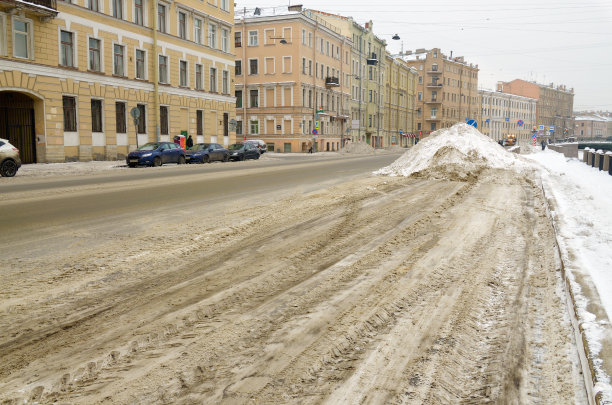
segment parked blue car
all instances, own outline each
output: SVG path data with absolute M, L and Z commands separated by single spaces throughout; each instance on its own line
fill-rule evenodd
M 255 144 L 246 142 L 244 143 L 239 143 L 233 144 L 228 147 L 230 154 L 229 160 L 243 161 L 247 159 L 259 159 L 260 155 L 259 149 Z
M 126 159 L 126 161 L 129 167 L 135 167 L 138 165 L 160 166 L 166 163 L 172 163 L 183 164 L 186 162 L 185 151 L 177 144 L 170 142 L 151 142 L 153 143 L 148 143 L 129 153 Z
M 227 149 L 220 145 L 215 143 L 198 143 L 188 150 L 186 152 L 186 157 L 187 163 L 209 163 L 213 161 L 219 161 L 228 162 L 230 153 Z

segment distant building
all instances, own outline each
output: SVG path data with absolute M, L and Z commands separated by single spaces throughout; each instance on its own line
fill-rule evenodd
M 416 124 L 418 133 L 424 136 L 438 129 L 451 127 L 454 123 L 475 120 L 481 127 L 481 114 L 480 99 L 478 93 L 478 65 L 469 64 L 461 57 L 455 57 L 444 55 L 439 48 L 427 49 L 418 49 L 414 52 L 408 51 L 397 55 L 418 71 L 417 85 Z
M 508 82 L 497 82 L 497 90 L 505 93 L 509 93 L 531 98 L 537 99 L 536 117 L 537 127 L 543 126 L 553 139 L 571 136 L 574 127 L 573 118 L 573 102 L 574 94 L 573 89 L 568 89 L 563 85 L 556 86 L 552 83 L 545 85 L 518 79 Z M 552 127 L 552 131 L 548 130 Z
M 307 152 L 311 146 L 318 151 L 338 151 L 344 138 L 348 136 L 349 106 L 351 40 L 340 33 L 339 29 L 333 25 L 307 15 L 300 6 L 279 7 L 237 10 L 234 29 L 236 53 L 235 88 L 237 122 L 237 138 L 260 139 L 267 143 L 269 149 L 284 152 Z
M 385 74 L 385 89 L 384 94 L 385 98 L 384 129 L 384 137 L 388 145 L 394 145 L 407 146 L 414 145 L 416 140 L 415 127 L 416 97 L 416 86 L 418 74 L 415 68 L 410 66 L 402 59 L 386 53 Z
M 536 108 L 537 100 L 534 98 L 525 97 L 507 93 L 485 90 L 480 89 L 479 92 L 482 108 L 482 123 L 478 128 L 483 134 L 488 136 L 497 141 L 505 139 L 507 135 L 511 134 L 515 135 L 517 140 L 528 140 L 532 135 L 532 129 L 536 122 Z
M 199 142 L 230 143 L 234 138 L 229 124 L 235 112 L 233 92 L 233 49 L 230 39 L 233 23 L 234 3 L 227 0 L 212 3 L 193 0 L 162 1 L 132 0 L 103 1 L 97 0 L 2 0 L 0 8 L 0 137 L 7 138 L 18 147 L 24 163 L 122 159 L 130 149 L 149 141 L 168 140 L 183 132 L 190 134 Z M 140 114 L 136 125 L 130 114 L 133 110 Z
M 608 137 L 608 128 L 610 121 L 607 117 L 603 117 L 596 115 L 579 115 L 575 117 L 575 128 L 574 133 L 578 141 L 579 140 L 603 140 Z

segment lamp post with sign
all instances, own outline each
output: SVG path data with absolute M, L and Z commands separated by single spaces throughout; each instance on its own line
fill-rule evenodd
M 135 107 L 133 107 L 130 111 L 130 115 L 131 115 L 134 121 L 135 128 L 136 148 L 140 147 L 139 146 L 138 139 L 138 128 L 140 116 L 140 112 L 139 108 Z

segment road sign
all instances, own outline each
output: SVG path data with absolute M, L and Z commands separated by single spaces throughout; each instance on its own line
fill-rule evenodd
M 314 126 L 314 127 L 317 131 L 320 127 L 320 121 L 316 120 L 318 121 L 315 121 Z
M 555 128 L 555 127 L 551 125 L 550 127 L 549 125 L 549 130 L 550 132 L 554 132 Z
M 317 135 L 318 134 L 318 130 L 317 129 L 313 129 L 312 132 L 313 135 Z
M 518 126 L 521 127 L 524 125 L 524 121 L 522 120 L 518 120 L 517 123 Z
M 544 129 L 544 125 L 539 125 L 538 128 L 539 131 L 543 131 Z
M 466 123 L 469 125 L 473 126 L 473 127 L 477 128 L 477 124 L 476 120 L 468 120 Z
M 508 122 L 509 122 L 509 117 L 505 117 L 505 121 Z

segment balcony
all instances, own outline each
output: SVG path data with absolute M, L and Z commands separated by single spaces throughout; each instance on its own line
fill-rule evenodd
M 56 0 L 0 0 L 0 7 L 7 11 L 20 10 L 28 11 L 42 18 L 42 19 L 53 18 L 58 14 Z
M 440 121 L 440 118 L 436 116 L 429 116 L 431 117 L 426 117 L 425 120 L 428 121 Z
M 325 79 L 325 83 L 326 87 L 330 88 L 333 87 L 339 87 L 339 78 L 337 77 L 326 77 Z
M 441 83 L 427 83 L 426 86 L 428 88 L 440 88 L 444 85 Z
M 442 101 L 437 99 L 438 98 L 433 98 L 429 100 L 427 100 L 426 99 L 425 104 L 438 104 L 442 103 Z
M 434 69 L 428 70 L 427 73 L 430 74 L 438 74 L 442 73 L 441 71 L 436 68 Z

